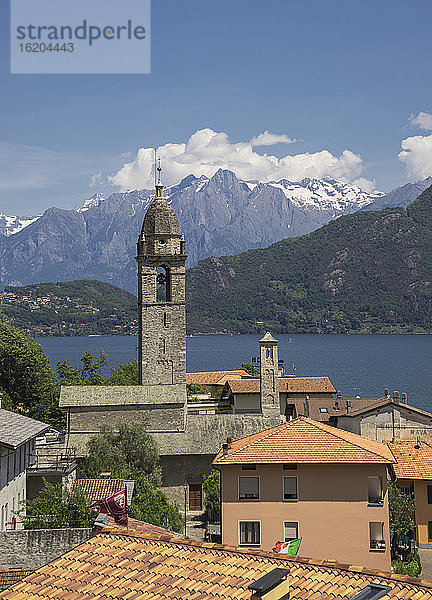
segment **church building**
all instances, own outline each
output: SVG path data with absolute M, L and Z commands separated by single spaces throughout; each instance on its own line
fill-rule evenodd
M 222 400 L 213 404 L 212 410 L 200 411 L 196 403 L 188 402 L 186 380 L 185 244 L 175 212 L 164 197 L 159 168 L 159 179 L 156 185 L 156 195 L 145 216 L 137 247 L 139 331 L 138 351 L 139 367 L 139 384 L 128 386 L 62 386 L 60 405 L 68 410 L 67 443 L 69 448 L 75 448 L 78 457 L 85 455 L 87 441 L 105 425 L 114 429 L 122 422 L 137 422 L 156 439 L 160 449 L 164 490 L 171 499 L 183 505 L 185 485 L 188 490 L 189 510 L 198 510 L 202 508 L 201 486 L 203 474 L 209 474 L 214 457 L 228 437 L 239 438 L 281 423 L 281 413 L 279 397 L 277 341 L 268 333 L 260 341 L 261 369 L 259 407 L 236 412 Z

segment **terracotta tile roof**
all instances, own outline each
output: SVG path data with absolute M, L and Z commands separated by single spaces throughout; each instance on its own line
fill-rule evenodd
M 336 393 L 336 390 L 328 377 L 294 377 L 290 378 L 279 378 L 279 388 L 280 392 L 287 391 L 291 393 Z
M 40 569 L 12 588 L 0 593 L 0 597 L 12 600 L 81 600 L 90 599 L 105 600 L 119 598 L 130 600 L 178 600 L 187 598 L 191 600 L 249 600 L 251 596 L 248 586 L 277 567 L 289 568 L 290 600 L 347 600 L 371 583 L 387 585 L 390 589 L 382 600 L 432 600 L 432 582 L 353 566 L 279 555 L 258 550 L 233 548 L 216 544 L 133 533 L 109 533 L 97 535 Z
M 34 572 L 34 569 L 11 569 L 7 570 L 0 570 L 0 592 L 10 587 L 21 580 L 28 575 Z
M 125 488 L 125 479 L 118 479 L 102 478 L 100 479 L 76 479 L 75 485 L 81 487 L 86 497 L 89 502 L 106 498 L 119 491 Z
M 274 427 L 246 437 L 233 441 L 226 456 L 220 450 L 213 463 L 218 465 L 229 464 L 259 463 L 393 463 L 393 456 L 387 447 L 381 443 L 313 420 L 305 417 L 300 417 Z
M 279 392 L 296 393 L 336 393 L 336 390 L 328 377 L 296 377 L 294 378 L 279 378 Z M 233 380 L 229 378 L 228 383 L 231 389 L 234 394 L 245 393 L 251 393 L 260 394 L 260 383 L 259 379 L 249 379 Z
M 422 440 L 419 448 L 417 442 L 411 441 L 394 441 L 386 443 L 393 455 L 396 462 L 393 466 L 397 477 L 400 479 L 409 479 L 432 480 L 432 446 Z
M 212 385 L 224 385 L 228 379 L 235 380 L 240 379 L 243 377 L 249 377 L 249 374 L 243 370 L 233 370 L 229 371 L 202 372 L 186 373 L 186 381 L 187 385 L 193 384 Z

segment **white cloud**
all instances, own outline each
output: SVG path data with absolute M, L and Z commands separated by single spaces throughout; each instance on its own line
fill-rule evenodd
M 260 145 L 274 143 L 276 139 L 280 142 L 282 137 L 285 144 L 291 142 L 290 138 L 266 132 L 247 142 L 230 143 L 226 133 L 214 131 L 208 128 L 196 131 L 185 144 L 167 144 L 158 148 L 157 153 L 161 158 L 163 170 L 163 181 L 165 185 L 173 185 L 189 174 L 211 176 L 219 169 L 229 169 L 242 179 L 268 181 L 286 179 L 298 181 L 306 177 L 319 178 L 327 176 L 346 181 L 351 181 L 359 177 L 364 169 L 361 157 L 349 150 L 344 150 L 339 157 L 326 150 L 313 153 L 286 155 L 280 158 L 269 154 L 260 155 L 253 149 L 259 139 Z M 154 180 L 154 152 L 152 148 L 140 148 L 134 160 L 123 165 L 109 180 L 123 191 L 130 189 L 152 188 Z
M 274 134 L 266 130 L 266 131 L 251 139 L 251 147 L 260 146 L 269 146 L 274 145 L 279 143 L 288 144 L 295 143 L 297 140 L 289 137 L 285 134 Z
M 399 154 L 399 160 L 405 164 L 407 177 L 411 180 L 415 181 L 424 179 L 432 175 L 432 135 L 427 136 L 415 136 L 404 139 L 401 143 L 402 150 Z
M 100 169 L 99 171 L 91 176 L 90 181 L 90 187 L 95 187 L 97 186 L 103 182 L 103 177 L 102 172 Z
M 420 112 L 415 118 L 412 114 L 409 119 L 411 124 L 416 126 L 423 130 L 428 131 L 432 131 L 432 114 L 425 112 Z
M 358 187 L 364 191 L 367 192 L 371 193 L 376 191 L 376 186 L 375 181 L 371 181 L 365 178 L 361 177 L 352 181 L 352 184 Z

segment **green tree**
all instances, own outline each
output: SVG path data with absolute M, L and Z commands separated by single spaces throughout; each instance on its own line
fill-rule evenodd
M 127 363 L 122 363 L 118 361 L 117 367 L 113 368 L 107 381 L 109 385 L 138 385 L 138 361 L 134 359 Z
M 70 490 L 65 490 L 60 483 L 55 485 L 50 483 L 44 479 L 43 488 L 37 497 L 33 499 L 24 501 L 26 516 L 21 515 L 22 509 L 17 513 L 19 517 L 23 519 L 25 529 L 45 529 L 60 528 L 83 527 L 91 527 L 96 517 L 95 512 L 86 507 L 87 501 L 80 487 L 75 487 Z
M 253 377 L 257 377 L 260 375 L 260 371 L 258 367 L 256 367 L 249 362 L 242 362 L 241 365 L 241 369 L 245 370 L 247 373 Z
M 106 385 L 108 380 L 104 373 L 107 368 L 107 355 L 101 350 L 97 356 L 93 355 L 90 350 L 86 350 L 80 360 L 82 364 L 81 367 L 71 365 L 70 360 L 66 359 L 58 362 L 56 366 L 58 382 L 62 385 Z
M 203 489 L 205 497 L 204 501 L 206 518 L 207 522 L 220 523 L 221 511 L 220 480 L 220 473 L 218 470 L 214 470 L 207 476 L 203 476 Z
M 401 554 L 400 545 L 402 536 L 408 536 L 415 531 L 415 522 L 414 517 L 416 505 L 414 497 L 400 488 L 396 483 L 390 483 L 388 487 L 389 497 L 390 525 L 390 529 L 392 533 L 391 545 L 392 549 L 392 555 L 396 557 Z
M 19 330 L 4 323 L 0 323 L 0 389 L 7 394 L 10 408 L 15 411 L 48 423 L 56 427 L 63 428 L 66 420 L 65 411 L 58 407 L 59 389 L 47 356 L 43 350 L 42 346 Z
M 159 490 L 152 489 L 151 487 L 147 486 L 134 496 L 132 502 L 129 513 L 131 517 L 166 528 L 170 529 L 177 532 L 181 532 L 183 528 L 183 519 L 177 508 L 169 502 L 165 494 Z
M 397 560 L 392 561 L 392 571 L 396 573 L 407 575 L 413 577 L 419 577 L 422 569 L 419 555 L 416 553 L 410 553 L 405 561 Z
M 113 477 L 135 480 L 137 488 L 141 485 L 155 487 L 161 484 L 161 473 L 158 447 L 153 437 L 144 431 L 142 426 L 137 423 L 120 423 L 116 432 L 107 427 L 103 427 L 100 433 L 91 437 L 87 445 L 88 449 L 88 456 L 82 460 L 80 470 L 84 477 L 94 478 L 99 476 L 101 472 L 111 472 Z
M 163 527 L 169 527 L 176 531 L 180 531 L 182 527 L 182 519 L 178 510 L 157 487 L 161 485 L 161 472 L 158 447 L 153 437 L 144 431 L 141 425 L 137 423 L 121 423 L 118 427 L 118 432 L 114 432 L 108 428 L 103 428 L 100 433 L 92 437 L 88 443 L 88 456 L 82 460 L 81 473 L 84 477 L 98 477 L 101 472 L 111 472 L 113 477 L 135 480 L 135 493 L 129 511 L 130 516 Z

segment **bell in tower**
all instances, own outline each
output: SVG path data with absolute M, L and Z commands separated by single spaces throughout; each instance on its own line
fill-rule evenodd
M 161 168 L 159 163 L 158 170 L 158 180 L 156 184 L 156 195 L 146 213 L 137 246 L 138 279 L 139 335 L 138 351 L 139 355 L 139 383 L 145 385 L 186 384 L 186 325 L 185 302 L 185 244 L 175 212 L 164 197 L 161 179 Z

